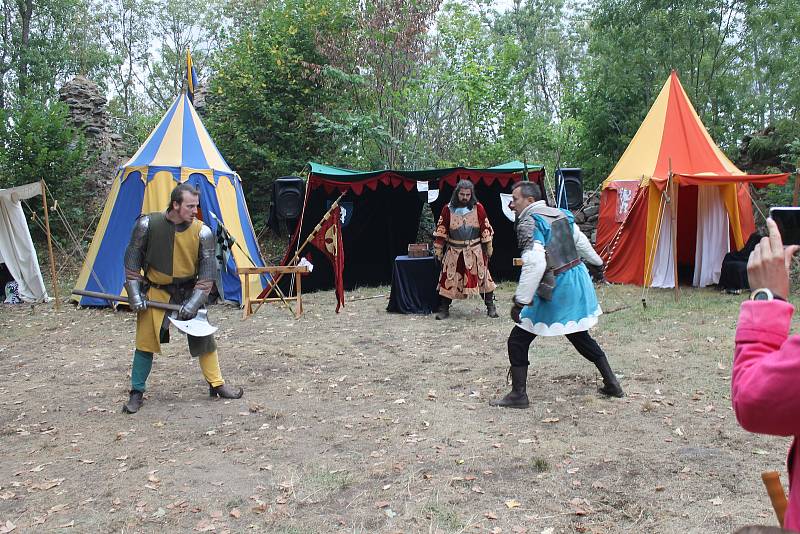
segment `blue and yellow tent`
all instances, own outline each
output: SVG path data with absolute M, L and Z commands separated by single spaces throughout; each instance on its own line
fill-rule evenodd
M 122 295 L 124 280 L 123 256 L 136 219 L 141 214 L 166 210 L 171 192 L 178 183 L 189 182 L 200 191 L 200 217 L 216 234 L 219 220 L 246 253 L 234 244 L 224 270 L 220 272 L 219 291 L 224 300 L 241 304 L 243 300 L 242 278 L 236 274 L 236 266 L 244 267 L 257 266 L 265 266 L 257 246 L 255 235 L 243 193 L 240 177 L 230 168 L 214 144 L 186 93 L 178 97 L 145 142 L 128 162 L 121 166 L 115 178 L 91 245 L 75 288 Z M 80 296 L 79 303 L 86 306 L 106 306 L 107 301 Z M 263 281 L 251 276 L 251 294 L 258 294 L 263 288 Z

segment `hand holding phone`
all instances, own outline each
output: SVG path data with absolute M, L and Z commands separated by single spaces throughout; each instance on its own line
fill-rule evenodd
M 770 216 L 775 222 L 779 230 L 782 242 L 784 246 L 800 244 L 800 207 L 772 207 L 770 210 Z

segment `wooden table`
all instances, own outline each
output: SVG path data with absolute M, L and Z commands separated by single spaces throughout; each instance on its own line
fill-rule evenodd
M 297 304 L 292 310 L 296 318 L 299 318 L 303 313 L 301 284 L 302 276 L 310 272 L 307 266 L 280 266 L 258 267 L 243 267 L 238 269 L 238 273 L 244 276 L 244 290 L 243 319 L 248 317 L 254 313 L 252 308 L 254 304 L 260 304 L 285 300 L 287 303 L 293 301 Z M 297 274 L 296 281 L 296 288 L 294 296 L 287 295 L 283 297 L 270 297 L 269 295 L 277 289 L 277 283 L 264 298 L 250 298 L 250 292 L 249 275 L 255 275 L 259 276 L 267 272 L 273 280 L 278 278 L 274 275 Z

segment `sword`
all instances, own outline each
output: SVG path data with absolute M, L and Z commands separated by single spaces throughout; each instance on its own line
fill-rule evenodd
M 168 318 L 173 325 L 183 333 L 197 337 L 202 337 L 210 335 L 216 332 L 219 329 L 209 323 L 207 315 L 207 310 L 201 309 L 194 318 L 184 321 L 170 315 Z M 95 298 L 124 303 L 128 304 L 128 298 L 117 295 L 105 293 L 75 289 L 71 293 L 77 295 Z M 176 312 L 180 311 L 181 305 L 146 300 L 146 305 L 153 308 Z

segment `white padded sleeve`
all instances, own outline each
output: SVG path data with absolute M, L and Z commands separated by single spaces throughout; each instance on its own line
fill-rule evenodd
M 603 261 L 593 248 L 589 240 L 576 224 L 573 224 L 573 237 L 578 254 L 588 262 L 593 265 L 599 266 L 603 264 Z
M 523 264 L 521 270 L 520 278 L 515 293 L 515 300 L 521 304 L 530 304 L 533 300 L 536 291 L 544 273 L 546 266 L 545 248 L 538 241 L 533 244 L 532 249 L 525 250 L 522 255 Z

